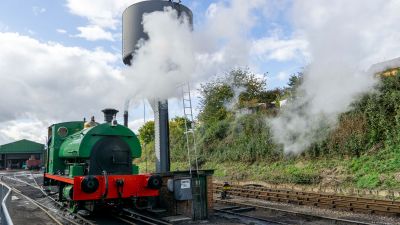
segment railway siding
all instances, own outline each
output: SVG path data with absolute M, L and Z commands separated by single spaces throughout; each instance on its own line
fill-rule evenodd
M 300 191 L 288 190 L 274 189 L 261 187 L 233 185 L 229 191 L 228 191 L 230 195 L 263 200 L 305 205 L 314 206 L 324 208 L 336 209 L 354 212 L 383 215 L 396 216 L 400 215 L 400 201 L 386 200 L 372 199 L 361 197 L 355 197 L 322 193 L 317 193 Z M 222 185 L 215 183 L 214 186 L 215 193 L 219 193 L 222 189 Z
M 324 216 L 307 213 L 299 212 L 277 208 L 251 203 L 235 200 L 224 200 L 216 199 L 215 202 L 230 205 L 245 207 L 252 207 L 263 210 L 268 211 L 275 214 L 280 214 L 281 220 L 279 221 L 271 221 L 272 223 L 283 224 L 329 224 L 358 225 L 376 225 L 381 223 L 370 223 L 366 221 L 354 220 L 350 219 L 338 218 L 328 216 Z

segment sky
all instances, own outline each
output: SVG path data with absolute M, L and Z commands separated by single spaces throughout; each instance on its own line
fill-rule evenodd
M 138 88 L 135 81 L 148 92 L 158 88 L 147 86 L 132 75 L 122 62 L 121 51 L 121 38 L 122 34 L 121 19 L 123 10 L 139 0 L 33 0 L 29 1 L 15 0 L 3 0 L 0 4 L 0 127 L 0 144 L 26 138 L 34 141 L 45 142 L 46 128 L 53 123 L 90 118 L 93 114 L 98 120 L 103 121 L 101 110 L 107 107 L 114 107 L 123 112 L 125 101 L 129 92 L 119 91 Z M 218 58 L 218 63 L 201 71 L 204 75 L 192 80 L 194 87 L 235 66 L 246 66 L 258 76 L 267 80 L 268 89 L 285 86 L 290 75 L 302 71 L 309 61 L 308 44 L 299 31 L 294 28 L 294 19 L 292 15 L 292 1 L 262 0 L 183 0 L 182 4 L 188 6 L 193 12 L 195 37 L 195 51 L 201 51 Z M 136 131 L 143 123 L 145 115 L 147 120 L 154 116 L 147 102 L 145 112 L 143 96 L 132 101 L 129 110 L 131 116 L 129 127 Z M 182 115 L 183 111 L 181 101 L 175 96 L 170 96 L 170 117 Z M 215 39 L 214 47 L 208 47 L 206 40 Z M 199 101 L 195 92 L 193 101 L 196 105 Z M 235 58 L 236 53 L 242 56 Z M 240 59 L 243 63 L 236 63 Z

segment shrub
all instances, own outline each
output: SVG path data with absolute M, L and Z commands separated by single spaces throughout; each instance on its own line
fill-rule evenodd
M 377 173 L 370 173 L 372 174 L 367 174 L 361 177 L 357 180 L 357 187 L 360 188 L 372 189 L 378 187 L 380 184 L 381 183 L 379 178 L 379 174 Z

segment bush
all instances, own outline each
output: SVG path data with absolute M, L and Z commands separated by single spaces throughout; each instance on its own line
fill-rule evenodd
M 377 173 L 370 173 L 372 174 L 368 174 L 361 177 L 357 180 L 357 187 L 359 188 L 372 189 L 378 187 L 381 183 L 379 179 L 379 174 Z

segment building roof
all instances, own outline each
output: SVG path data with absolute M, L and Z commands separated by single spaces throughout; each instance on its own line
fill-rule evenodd
M 2 145 L 0 145 L 0 154 L 11 153 L 43 153 L 44 149 L 44 145 L 39 143 L 24 139 L 18 141 Z
M 400 67 L 400 57 L 398 57 L 390 60 L 375 64 L 370 67 L 369 71 L 375 74 L 385 72 L 386 70 L 395 69 Z

